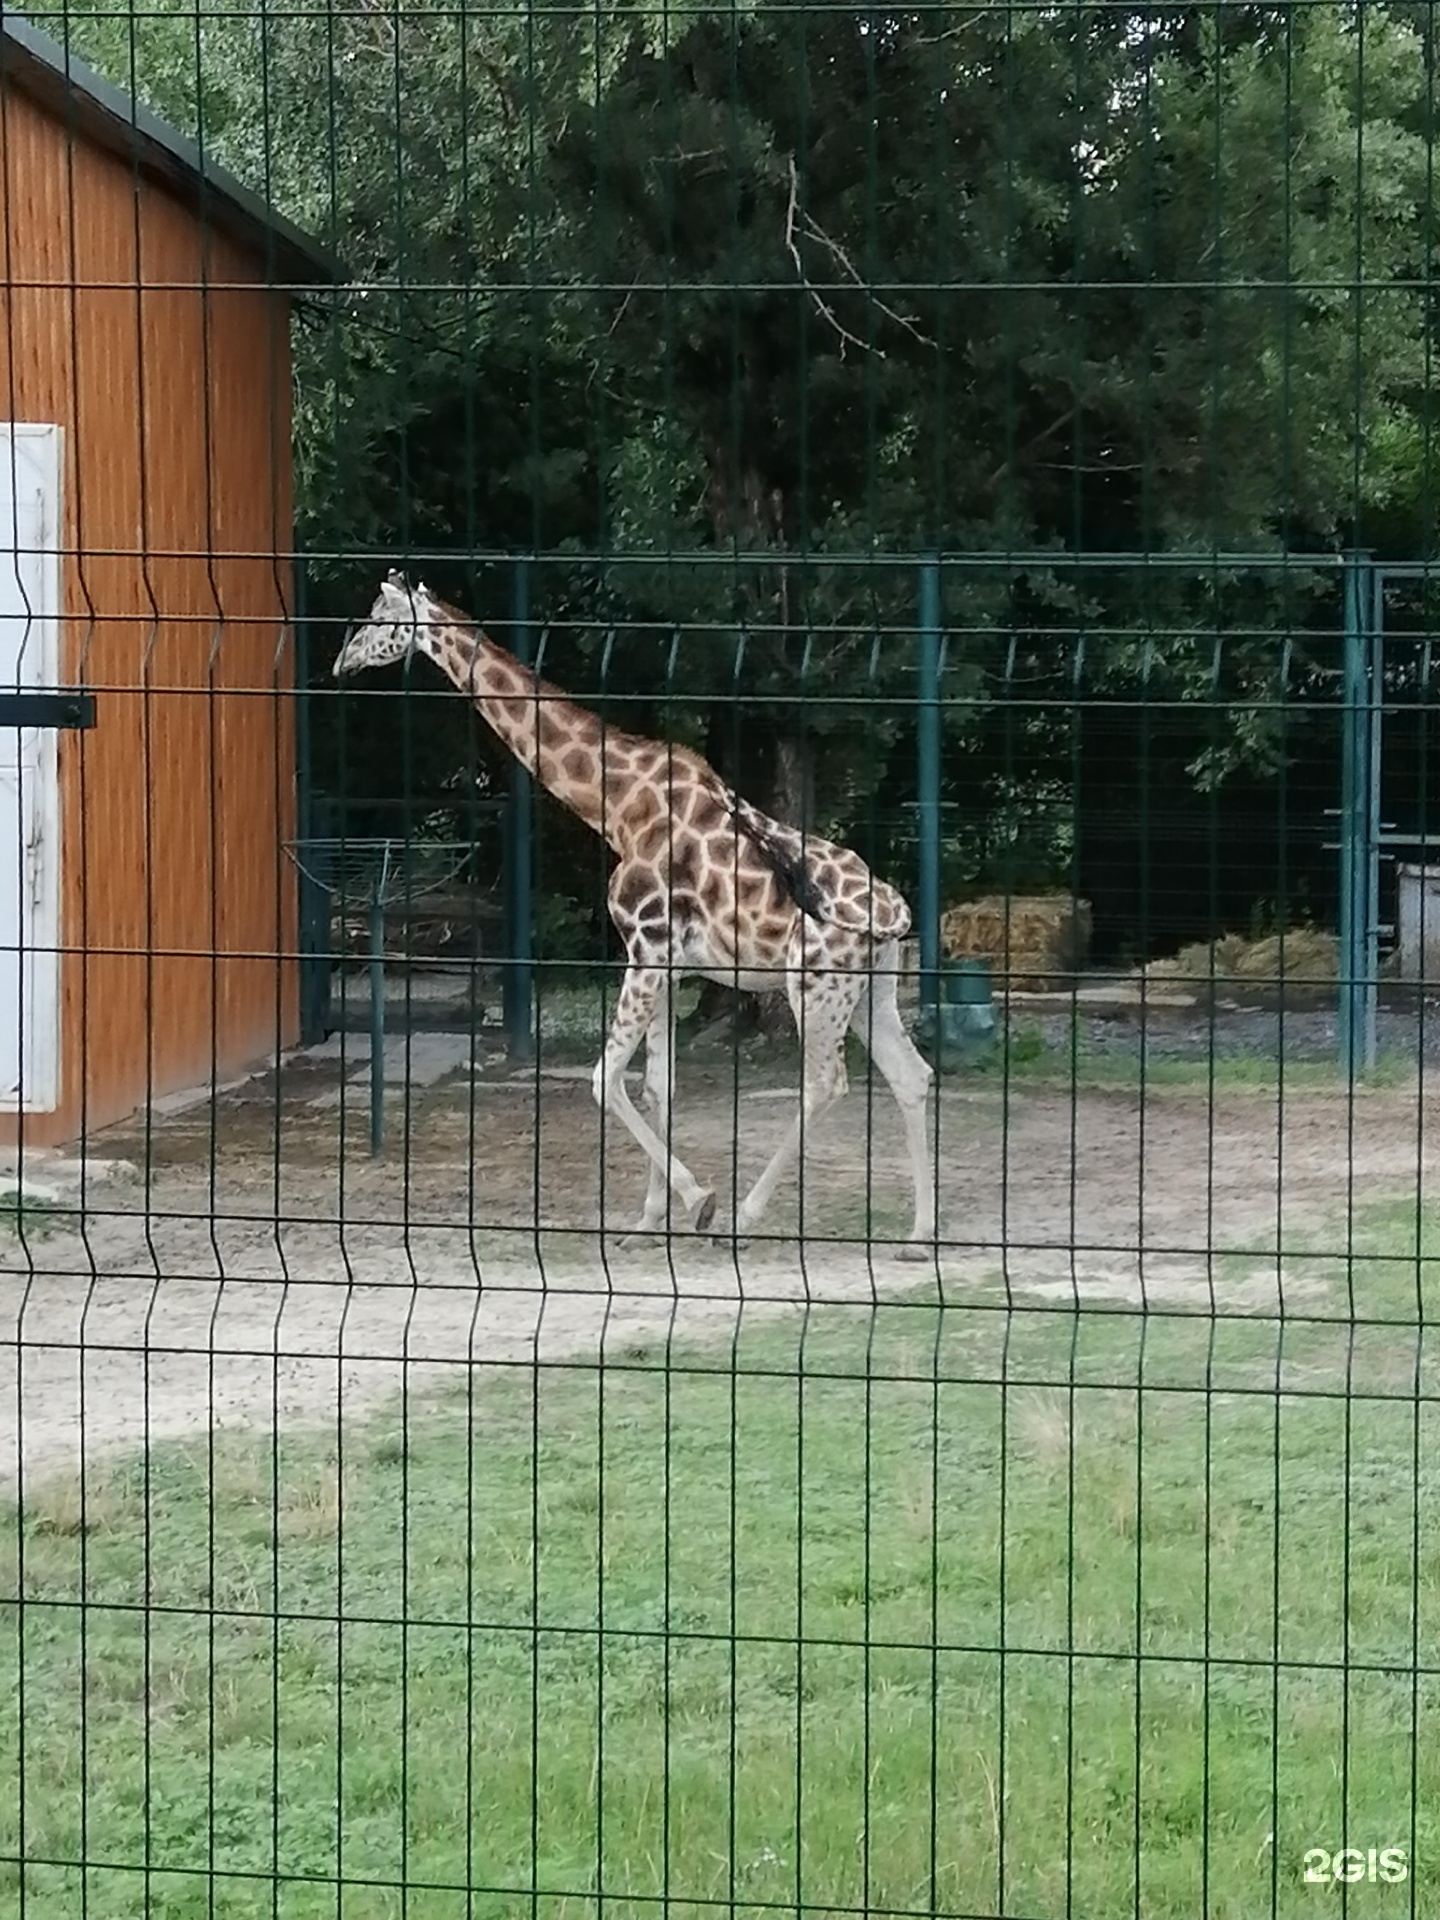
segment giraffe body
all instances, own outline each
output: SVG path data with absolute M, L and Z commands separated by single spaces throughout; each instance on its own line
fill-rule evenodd
M 349 636 L 334 666 L 337 677 L 424 652 L 468 698 L 503 742 L 544 786 L 606 841 L 618 858 L 608 891 L 609 911 L 628 956 L 618 1004 L 594 1078 L 595 1098 L 629 1130 L 651 1163 L 640 1233 L 665 1227 L 672 1192 L 701 1230 L 712 1220 L 716 1198 L 669 1149 L 676 976 L 696 975 L 746 991 L 785 991 L 800 1032 L 803 1060 L 801 1105 L 795 1124 L 735 1212 L 735 1232 L 744 1236 L 758 1224 L 780 1181 L 801 1155 L 805 1134 L 848 1088 L 843 1048 L 848 1030 L 864 1041 L 901 1108 L 914 1183 L 914 1225 L 901 1254 L 924 1258 L 935 1246 L 935 1214 L 928 1165 L 927 1105 L 932 1070 L 907 1037 L 898 1010 L 899 944 L 912 924 L 908 906 L 853 851 L 772 820 L 732 791 L 702 756 L 678 745 L 641 738 L 605 724 L 485 637 L 467 616 L 394 572 L 383 583 L 366 623 Z M 645 1090 L 660 1130 L 637 1111 L 624 1082 L 625 1068 L 645 1042 Z

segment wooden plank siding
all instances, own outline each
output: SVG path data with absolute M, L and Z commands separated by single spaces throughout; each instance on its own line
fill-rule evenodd
M 63 1141 L 129 1113 L 150 1098 L 270 1059 L 299 1034 L 295 874 L 281 846 L 295 831 L 294 703 L 289 552 L 292 543 L 288 299 L 264 286 L 264 266 L 109 154 L 69 138 L 65 124 L 9 87 L 0 106 L 0 415 L 64 427 L 66 531 L 64 677 L 96 689 L 98 727 L 62 736 L 62 1098 L 56 1114 L 25 1116 L 27 1141 Z M 0 1114 L 0 1139 L 15 1139 L 18 1117 Z

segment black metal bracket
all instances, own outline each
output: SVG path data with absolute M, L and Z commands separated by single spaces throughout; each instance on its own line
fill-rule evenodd
M 79 690 L 32 691 L 0 691 L 0 728 L 34 727 L 85 730 L 96 726 L 94 694 Z

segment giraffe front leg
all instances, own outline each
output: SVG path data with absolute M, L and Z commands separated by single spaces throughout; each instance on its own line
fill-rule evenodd
M 671 1012 L 665 974 L 658 968 L 631 966 L 625 977 L 618 1006 L 603 1055 L 594 1073 L 593 1090 L 597 1104 L 617 1118 L 645 1152 L 650 1162 L 650 1176 L 640 1230 L 650 1231 L 664 1219 L 666 1194 L 672 1190 L 700 1229 L 709 1224 L 716 1203 L 713 1189 L 704 1188 L 637 1111 L 624 1084 L 624 1071 L 643 1037 L 663 1023 L 664 1086 L 666 1106 L 664 1120 L 667 1130 L 669 1117 Z M 651 1077 L 655 1070 L 647 1059 L 647 1083 L 653 1091 L 658 1082 Z
M 663 989 L 645 1041 L 646 1056 L 644 1093 L 657 1134 L 668 1149 L 671 1135 L 672 1069 L 670 1046 L 670 994 Z M 670 1188 L 663 1165 L 651 1158 L 642 1214 L 634 1229 L 620 1240 L 622 1248 L 636 1246 L 665 1223 Z
M 668 984 L 662 988 L 646 1037 L 645 1095 L 651 1105 L 656 1131 L 669 1152 L 673 1095 L 674 1008 L 672 992 Z M 673 1224 L 668 1217 L 669 1184 L 665 1168 L 652 1157 L 642 1215 L 635 1228 L 621 1239 L 622 1248 L 641 1245 L 648 1236 Z M 696 1226 L 703 1230 L 714 1213 L 714 1193 L 707 1190 L 708 1208 L 703 1200 Z

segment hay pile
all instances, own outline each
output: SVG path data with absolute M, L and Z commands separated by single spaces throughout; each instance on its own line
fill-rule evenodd
M 1338 939 L 1333 933 L 1303 926 L 1286 932 L 1252 940 L 1238 934 L 1221 935 L 1214 943 L 1200 942 L 1184 947 L 1172 958 L 1153 961 L 1142 972 L 1152 980 L 1177 979 L 1208 983 L 1236 995 L 1274 993 L 1283 988 L 1288 996 L 1308 992 L 1328 994 L 1339 973 Z
M 994 895 L 952 906 L 942 917 L 940 931 L 941 954 L 950 959 L 983 959 L 990 962 L 995 994 L 1053 991 L 1068 986 L 1088 955 L 1092 929 L 1091 904 L 1065 893 L 1027 896 Z

